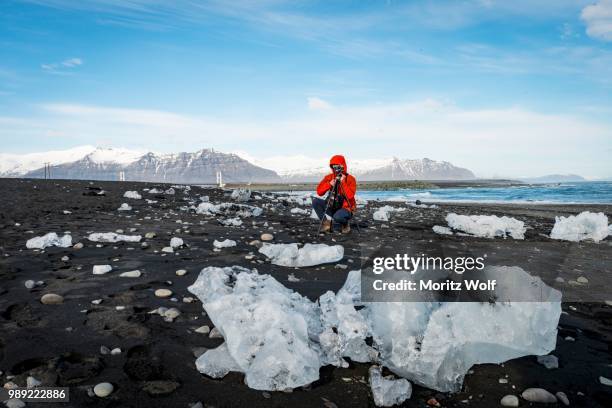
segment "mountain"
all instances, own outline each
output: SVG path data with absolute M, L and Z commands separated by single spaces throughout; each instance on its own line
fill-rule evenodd
M 466 180 L 477 178 L 470 170 L 455 166 L 449 162 L 432 160 L 427 158 L 421 159 L 399 159 L 394 157 L 390 159 L 374 160 L 357 160 L 348 162 L 349 172 L 355 176 L 360 181 L 405 180 Z M 294 182 L 317 181 L 325 174 L 329 172 L 329 168 L 324 165 L 315 167 L 298 169 L 282 170 L 276 170 L 286 182 Z
M 273 171 L 256 166 L 234 154 L 229 154 L 218 152 L 212 149 L 203 149 L 193 153 L 164 154 L 135 152 L 123 149 L 108 149 L 98 148 L 79 159 L 74 161 L 51 166 L 51 178 L 68 179 L 119 180 L 120 172 L 124 172 L 126 180 L 135 181 L 169 182 L 178 183 L 215 183 L 217 172 L 221 171 L 224 182 L 281 182 L 280 177 Z M 21 174 L 7 176 L 19 176 L 35 178 L 44 178 L 44 168 L 38 168 Z
M 523 178 L 519 180 L 528 183 L 536 184 L 539 183 L 553 183 L 574 182 L 578 182 L 587 181 L 585 178 L 579 175 L 573 174 L 559 175 L 561 174 L 555 174 L 551 175 L 547 175 L 538 177 L 528 178 Z
M 51 151 L 39 153 L 17 154 L 0 154 L 0 177 L 18 177 L 23 175 L 30 171 L 38 169 L 43 167 L 45 163 L 50 163 L 50 165 L 56 165 L 73 162 L 96 150 L 95 146 L 80 146 L 71 149 L 60 151 Z

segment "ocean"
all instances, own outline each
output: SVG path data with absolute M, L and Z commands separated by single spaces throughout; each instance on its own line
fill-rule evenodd
M 368 200 L 384 200 L 413 201 L 418 199 L 424 202 L 478 202 L 501 203 L 568 203 L 612 204 L 612 182 L 574 182 L 570 183 L 538 184 L 531 185 L 502 187 L 471 187 L 424 189 L 409 189 L 378 191 L 359 191 L 357 197 Z

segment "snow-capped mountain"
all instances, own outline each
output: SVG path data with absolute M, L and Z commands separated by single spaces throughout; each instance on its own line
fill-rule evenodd
M 256 166 L 234 154 L 228 154 L 209 149 L 203 149 L 193 153 L 164 154 L 109 148 L 96 148 L 74 161 L 51 165 L 51 178 L 68 179 L 119 180 L 122 171 L 126 180 L 135 181 L 150 181 L 184 183 L 215 183 L 217 172 L 221 171 L 224 182 L 277 182 L 281 181 L 280 177 L 273 171 Z M 44 177 L 44 168 L 41 167 L 20 173 L 0 174 L 5 177 L 26 177 L 39 178 Z
M 449 162 L 432 160 L 427 158 L 421 159 L 405 159 L 391 158 L 389 159 L 376 159 L 347 161 L 348 169 L 359 181 L 406 180 L 464 180 L 477 178 L 470 170 L 455 166 Z M 317 181 L 330 171 L 325 160 L 320 160 L 321 165 L 308 168 L 301 167 L 285 168 L 276 168 L 277 173 L 287 182 L 294 182 Z
M 40 178 L 44 177 L 44 163 L 51 163 L 51 178 L 70 179 L 118 180 L 122 171 L 128 181 L 151 181 L 181 183 L 215 183 L 217 172 L 221 172 L 224 181 L 229 183 L 252 182 L 311 182 L 320 180 L 322 176 L 328 173 L 327 159 L 318 159 L 304 156 L 286 157 L 272 157 L 265 159 L 255 159 L 243 151 L 238 154 L 218 152 L 212 149 L 204 149 L 191 153 L 165 154 L 116 148 L 97 148 L 90 146 L 82 146 L 70 150 L 20 155 L 0 154 L 0 177 L 27 177 Z M 396 158 L 382 159 L 352 160 L 348 159 L 349 172 L 357 177 L 359 181 L 394 180 L 462 180 L 476 178 L 470 170 L 455 166 L 448 162 L 427 159 L 403 160 Z

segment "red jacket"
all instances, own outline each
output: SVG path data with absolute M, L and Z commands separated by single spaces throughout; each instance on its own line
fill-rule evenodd
M 356 180 L 352 175 L 348 174 L 346 162 L 344 156 L 340 155 L 334 155 L 330 160 L 330 166 L 339 164 L 343 166 L 345 179 L 339 186 L 338 193 L 345 197 L 342 207 L 352 212 L 356 209 L 355 195 L 356 191 Z M 332 172 L 324 177 L 317 187 L 317 194 L 322 197 L 326 192 L 330 190 L 331 186 L 330 182 L 334 179 L 335 176 L 332 169 Z

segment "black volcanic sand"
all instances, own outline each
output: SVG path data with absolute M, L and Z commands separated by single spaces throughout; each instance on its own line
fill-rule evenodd
M 220 381 L 208 378 L 195 370 L 195 356 L 223 341 L 193 331 L 201 325 L 211 325 L 198 300 L 185 304 L 183 297 L 192 296 L 187 290 L 203 267 L 237 265 L 254 267 L 313 300 L 326 291 L 340 289 L 350 269 L 358 267 L 361 242 L 399 242 L 433 246 L 442 242 L 460 249 L 481 245 L 495 249 L 508 265 L 519 265 L 548 281 L 562 275 L 566 282 L 584 275 L 592 287 L 605 285 L 602 276 L 610 276 L 612 245 L 611 238 L 597 244 L 554 241 L 547 238 L 556 215 L 574 214 L 584 210 L 601 211 L 612 216 L 612 206 L 571 206 L 441 205 L 437 208 L 412 208 L 394 215 L 391 223 L 372 222 L 371 212 L 383 203 L 371 203 L 359 213 L 360 232 L 355 229 L 349 236 L 316 234 L 317 223 L 305 216 L 289 215 L 293 204 L 260 199 L 250 203 L 259 206 L 269 203 L 261 217 L 246 219 L 242 227 L 224 227 L 211 217 L 196 214 L 186 208 L 201 195 L 209 195 L 212 202 L 230 201 L 228 194 L 220 190 L 193 187 L 188 196 L 178 189 L 175 195 L 156 195 L 143 192 L 144 187 L 169 187 L 150 183 L 0 179 L 0 372 L 0 380 L 24 386 L 28 374 L 51 386 L 70 386 L 71 404 L 31 403 L 27 406 L 186 407 L 198 401 L 209 407 L 312 407 L 374 407 L 368 383 L 366 364 L 353 364 L 348 368 L 322 367 L 319 380 L 306 389 L 269 393 L 248 389 L 241 374 L 231 373 Z M 603 303 L 564 303 L 555 355 L 559 358 L 560 368 L 548 370 L 531 355 L 502 364 L 473 366 L 460 393 L 446 394 L 415 386 L 412 398 L 403 406 L 424 407 L 433 396 L 444 407 L 497 407 L 504 394 L 519 394 L 527 387 L 541 387 L 553 392 L 564 391 L 574 407 L 612 407 L 612 387 L 600 384 L 598 376 L 612 377 L 612 308 Z M 264 232 L 274 233 L 276 242 L 338 242 L 345 246 L 344 268 L 331 265 L 297 269 L 273 266 L 248 243 Z M 525 221 L 530 227 L 524 241 L 435 235 L 431 226 L 444 224 L 446 213 L 509 215 Z M 119 229 L 129 234 L 157 233 L 146 250 L 133 243 L 104 244 L 99 247 L 85 238 L 90 232 L 110 232 Z M 70 231 L 74 242 L 84 243 L 83 249 L 51 247 L 43 251 L 25 249 L 25 243 L 30 237 Z M 102 400 L 87 393 L 98 382 L 112 382 L 116 391 Z M 178 308 L 182 314 L 172 323 L 148 312 L 161 306 Z M 176 234 L 189 246 L 166 256 L 160 252 Z M 44 293 L 58 293 L 66 297 L 62 305 L 42 305 L 39 300 Z M 235 239 L 239 246 L 213 252 L 213 239 Z M 111 264 L 115 270 L 103 276 L 92 275 L 92 264 Z M 156 298 L 153 291 L 169 287 L 178 301 Z M 120 278 L 118 273 L 138 269 L 144 273 L 140 278 Z M 139 190 L 143 200 L 132 200 L 121 197 L 126 190 Z M 121 355 L 101 355 L 100 346 L 122 349 Z M 44 286 L 28 290 L 23 283 L 27 280 L 44 281 Z M 132 212 L 116 211 L 123 201 L 133 206 Z M 187 276 L 176 276 L 177 269 L 187 269 Z M 300 282 L 288 282 L 288 274 L 294 274 Z M 106 191 L 104 196 L 95 195 L 97 187 Z M 250 251 L 256 256 L 251 261 L 244 258 Z M 144 198 L 158 200 L 157 204 L 147 204 Z M 538 406 L 521 400 L 521 406 Z M 98 306 L 90 302 L 95 299 L 103 299 Z M 500 378 L 508 378 L 508 384 L 499 383 Z

